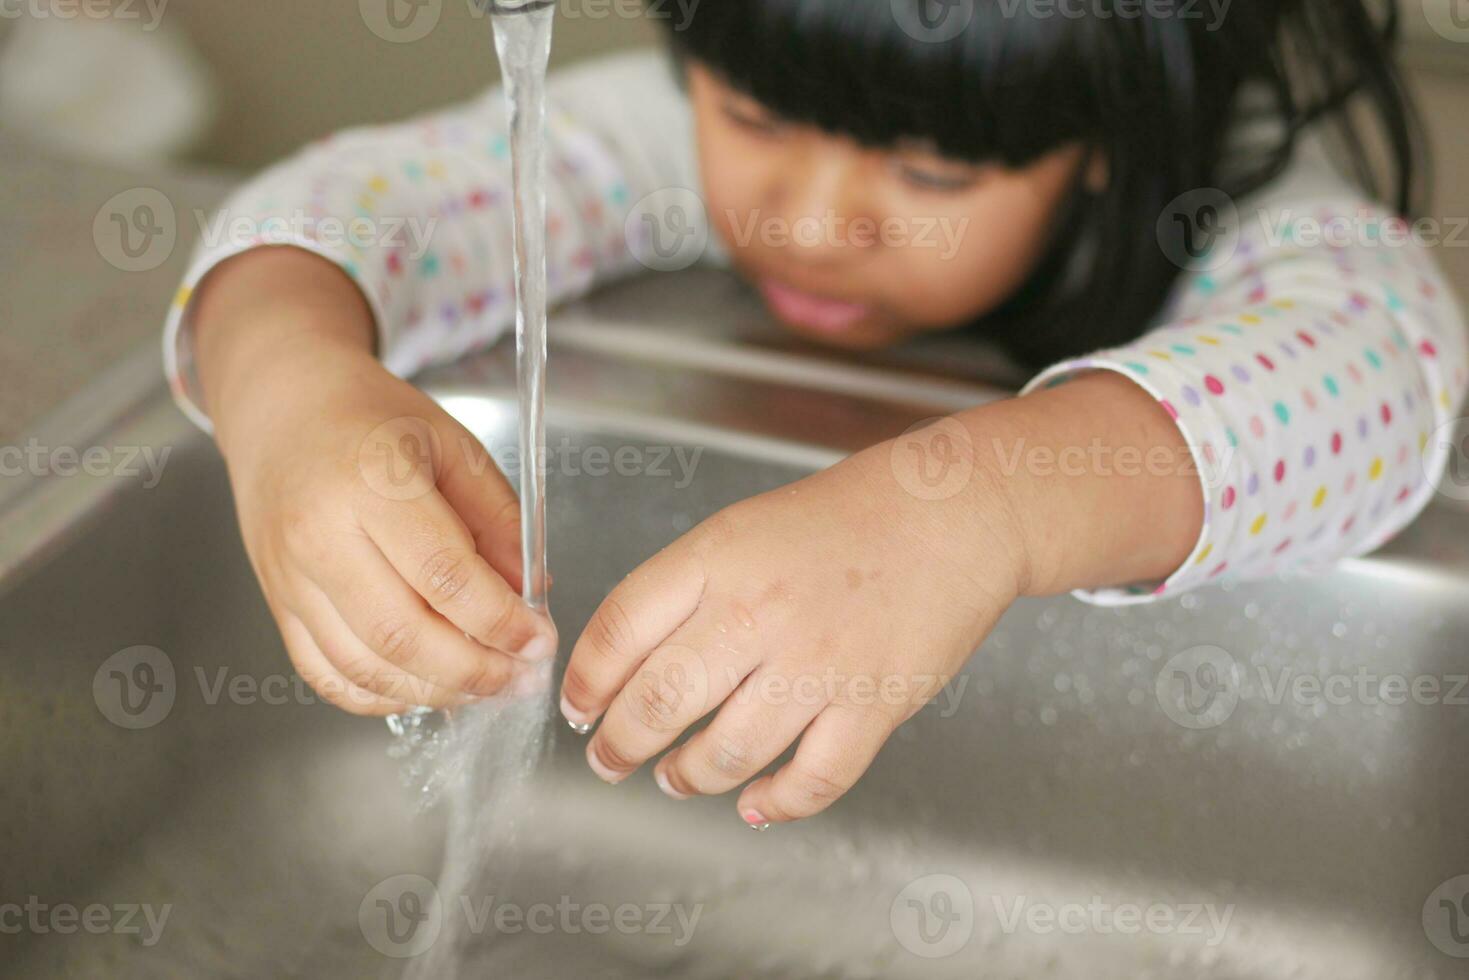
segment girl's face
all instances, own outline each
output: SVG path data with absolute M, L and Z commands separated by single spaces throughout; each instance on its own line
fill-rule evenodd
M 948 160 L 921 146 L 876 150 L 810 127 L 783 122 L 696 63 L 689 70 L 703 185 L 711 220 L 740 272 L 756 283 L 773 315 L 799 334 L 837 346 L 866 349 L 890 345 L 916 333 L 961 327 L 995 308 L 1021 286 L 1043 254 L 1051 226 L 1084 158 L 1079 146 L 1060 149 L 1019 170 Z

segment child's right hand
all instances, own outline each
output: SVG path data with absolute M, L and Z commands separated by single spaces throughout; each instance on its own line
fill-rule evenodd
M 359 296 L 313 303 L 310 290 L 354 289 L 344 280 L 314 280 L 287 310 L 278 301 L 292 292 L 282 280 L 279 257 L 258 262 L 251 261 L 214 283 L 199 303 L 199 371 L 228 466 L 246 549 L 297 671 L 324 699 L 356 714 L 398 713 L 410 706 L 448 707 L 496 693 L 516 677 L 518 665 L 549 660 L 555 653 L 554 627 L 522 601 L 518 500 L 480 442 L 422 392 L 382 368 L 357 329 L 327 320 L 366 312 Z M 274 262 L 272 301 L 263 309 L 251 295 L 250 276 Z M 291 256 L 285 269 L 321 277 L 321 268 L 288 264 L 319 259 Z

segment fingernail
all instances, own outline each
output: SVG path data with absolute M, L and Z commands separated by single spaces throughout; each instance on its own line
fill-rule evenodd
M 593 751 L 588 751 L 586 755 L 589 766 L 596 775 L 604 781 L 610 784 L 617 784 L 626 779 L 628 773 L 618 773 L 606 767 Z
M 657 769 L 654 774 L 656 784 L 664 794 L 675 800 L 688 800 L 689 796 L 676 790 L 671 784 L 667 775 L 663 770 Z
M 751 809 L 747 809 L 741 813 L 742 818 L 751 829 L 759 832 L 763 832 L 769 829 L 771 825 L 765 816 L 757 810 Z
M 537 634 L 523 646 L 517 655 L 518 658 L 526 662 L 535 663 L 551 659 L 555 656 L 556 650 L 555 640 L 550 636 L 545 634 Z
M 560 700 L 560 710 L 572 730 L 578 734 L 583 735 L 589 734 L 594 726 L 594 722 L 581 720 L 584 716 L 572 707 L 566 697 L 562 696 Z

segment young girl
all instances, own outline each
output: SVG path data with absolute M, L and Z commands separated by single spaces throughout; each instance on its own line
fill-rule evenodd
M 960 668 L 1016 597 L 1076 590 L 1099 604 L 1157 600 L 1209 583 L 1322 564 L 1376 548 L 1426 505 L 1446 454 L 1432 432 L 1452 419 L 1468 381 L 1462 317 L 1430 258 L 1404 232 L 1414 160 L 1413 131 L 1383 30 L 1361 0 L 1296 0 L 1228 5 L 885 0 L 711 0 L 669 25 L 674 59 L 645 54 L 613 58 L 563 74 L 552 83 L 551 280 L 558 301 L 640 268 L 625 231 L 640 199 L 667 188 L 697 189 L 728 260 L 793 332 L 841 348 L 879 348 L 930 331 L 963 330 L 1045 370 L 1017 398 L 972 409 L 718 514 L 642 565 L 610 594 L 576 644 L 562 686 L 562 712 L 579 731 L 601 721 L 586 753 L 596 775 L 616 783 L 658 755 L 654 777 L 671 798 L 742 789 L 738 813 L 754 828 L 817 814 L 852 786 L 893 731 Z M 504 689 L 520 664 L 554 656 L 552 628 L 521 602 L 517 500 L 492 465 L 446 450 L 474 440 L 402 376 L 495 341 L 513 318 L 506 123 L 499 93 L 401 126 L 341 133 L 266 173 L 228 203 L 229 227 L 257 230 L 204 248 L 178 296 L 165 351 L 183 409 L 214 432 L 229 464 L 246 545 L 296 668 L 327 697 L 362 714 L 454 705 Z M 1394 172 L 1385 207 L 1333 170 L 1322 148 L 1328 122 L 1346 163 L 1365 159 L 1342 107 L 1354 95 L 1376 116 Z M 434 445 L 433 468 L 358 451 L 374 429 L 388 446 Z M 432 220 L 432 235 L 344 240 L 341 225 L 356 217 L 379 229 Z M 956 232 L 944 248 L 923 246 L 918 230 L 939 220 Z M 935 483 L 914 468 L 942 461 L 960 477 Z M 772 775 L 759 774 L 797 740 L 795 757 Z M 712 723 L 669 753 L 682 732 L 710 713 Z

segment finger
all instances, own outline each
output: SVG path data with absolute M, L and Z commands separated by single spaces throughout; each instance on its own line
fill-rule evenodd
M 701 610 L 647 657 L 612 702 L 586 752 L 589 766 L 605 781 L 619 783 L 657 753 L 671 745 L 681 733 L 724 701 L 759 664 L 759 656 L 753 644 L 742 644 L 742 649 L 720 641 L 707 610 Z
M 502 653 L 485 647 L 440 616 L 403 580 L 370 539 L 348 537 L 339 547 L 335 559 L 316 570 L 311 579 L 321 588 L 351 630 L 369 649 L 390 663 L 434 685 L 473 695 L 488 696 L 499 692 L 510 681 L 516 661 Z
M 395 570 L 436 612 L 484 646 L 529 662 L 554 658 L 556 638 L 548 620 L 531 609 L 479 552 L 467 526 L 439 492 L 429 492 L 415 499 L 394 501 L 374 498 L 361 515 L 362 525 Z
M 754 829 L 763 829 L 771 823 L 782 823 L 809 817 L 821 812 L 846 793 L 865 772 L 896 726 L 896 718 L 872 709 L 831 704 L 814 720 L 803 736 L 792 760 L 771 775 L 755 780 L 741 793 L 737 806 L 741 818 Z
M 354 715 L 380 717 L 407 711 L 411 706 L 379 695 L 355 685 L 334 668 L 321 651 L 302 622 L 293 614 L 287 613 L 277 618 L 282 635 L 293 665 L 303 680 L 327 702 Z
M 652 557 L 619 584 L 599 606 L 575 646 L 562 683 L 561 711 L 577 730 L 588 730 L 651 652 L 694 614 L 702 598 L 705 578 L 702 566 L 686 550 L 673 546 Z
M 332 605 L 330 599 L 313 583 L 304 580 L 294 592 L 296 597 L 290 609 L 310 634 L 317 648 L 331 667 L 354 686 L 397 703 L 442 709 L 461 706 L 476 699 L 413 675 L 383 658 L 373 651 L 355 635 Z
M 457 439 L 459 452 L 447 453 L 439 476 L 438 487 L 444 498 L 462 520 L 473 540 L 477 551 L 517 594 L 523 592 L 520 509 L 518 497 L 508 481 L 482 443 L 469 432 L 456 424 L 457 431 L 448 437 Z
M 779 757 L 830 703 L 830 695 L 822 685 L 806 685 L 767 664 L 751 674 L 725 702 L 713 721 L 683 744 L 663 757 L 654 769 L 655 780 L 664 793 L 676 799 L 726 793 L 750 780 Z

